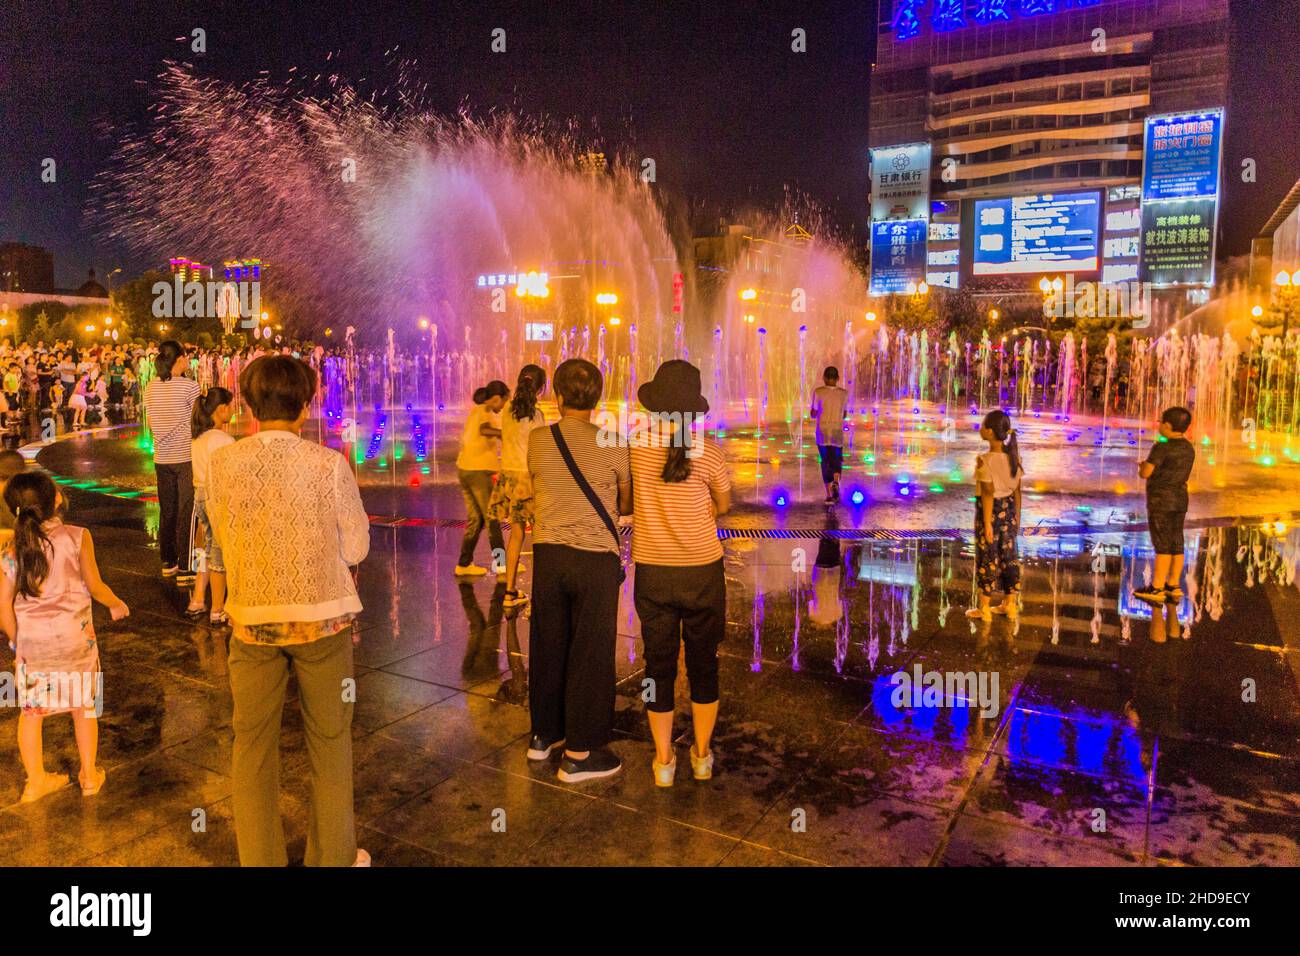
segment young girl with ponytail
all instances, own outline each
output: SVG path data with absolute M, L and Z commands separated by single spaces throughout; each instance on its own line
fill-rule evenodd
M 61 522 L 62 496 L 46 474 L 30 472 L 14 476 L 4 489 L 4 503 L 15 516 L 14 538 L 0 555 L 0 629 L 7 635 L 16 658 L 15 667 L 19 701 L 18 740 L 21 759 L 28 778 L 21 801 L 31 803 L 70 784 L 67 776 L 46 773 L 43 760 L 43 718 L 55 713 L 71 713 L 81 766 L 78 780 L 84 796 L 93 796 L 102 788 L 106 775 L 97 765 L 98 732 L 97 717 L 102 705 L 102 680 L 92 614 L 92 599 L 108 607 L 114 622 L 128 616 L 128 608 L 101 579 L 89 531 Z
M 201 616 L 206 609 L 205 594 L 210 584 L 212 601 L 209 619 L 213 625 L 224 625 L 229 621 L 224 610 L 226 585 L 224 561 L 220 546 L 215 542 L 211 523 L 206 508 L 206 494 L 212 454 L 220 448 L 234 443 L 234 439 L 224 430 L 234 414 L 233 394 L 225 388 L 214 386 L 195 401 L 191 419 L 191 454 L 194 490 L 194 527 L 190 538 L 194 543 L 193 566 L 197 573 L 187 612 L 192 617 Z
M 1015 617 L 1019 611 L 1020 568 L 1018 560 L 1017 539 L 1020 524 L 1021 486 L 1024 471 L 1018 450 L 1016 435 L 1007 413 L 999 409 L 988 413 L 983 421 L 979 436 L 988 443 L 989 449 L 978 456 L 976 468 L 977 500 L 975 521 L 976 577 L 979 592 L 978 605 L 966 611 L 969 617 L 989 622 L 994 612 Z M 995 610 L 991 605 L 992 594 L 999 588 L 1004 594 L 1004 600 Z
M 528 442 L 531 431 L 545 425 L 545 418 L 538 407 L 538 401 L 546 386 L 546 372 L 540 367 L 531 363 L 520 370 L 510 406 L 502 413 L 502 446 L 501 471 L 489 505 L 489 517 L 509 527 L 505 558 L 506 584 L 503 607 L 513 607 L 526 603 L 529 596 L 515 585 L 525 532 L 534 517 L 534 495 L 527 463 Z

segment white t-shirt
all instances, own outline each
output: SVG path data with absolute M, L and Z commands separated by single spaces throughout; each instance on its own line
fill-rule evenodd
M 484 405 L 475 405 L 468 414 L 461 438 L 460 450 L 456 462 L 457 468 L 464 471 L 484 471 L 497 472 L 501 466 L 499 456 L 500 440 L 481 435 L 480 426 L 486 423 L 497 428 L 501 427 L 500 415 L 492 412 Z
M 821 385 L 814 390 L 812 411 L 816 418 L 816 444 L 827 446 L 841 446 L 843 442 L 843 430 L 845 407 L 847 400 L 847 390 L 838 386 Z
M 546 426 L 545 418 L 540 409 L 534 409 L 533 417 L 521 421 L 515 418 L 508 405 L 501 414 L 501 467 L 502 471 L 524 472 L 528 471 L 527 458 L 529 435 L 533 429 Z
M 210 470 L 211 453 L 220 448 L 234 443 L 235 438 L 219 428 L 210 428 L 191 442 L 191 455 L 194 487 L 196 492 L 207 487 Z
M 995 499 L 1011 496 L 1020 485 L 1023 472 L 1013 478 L 1011 474 L 1010 457 L 1004 452 L 986 452 L 977 456 L 975 479 L 977 483 L 992 483 Z

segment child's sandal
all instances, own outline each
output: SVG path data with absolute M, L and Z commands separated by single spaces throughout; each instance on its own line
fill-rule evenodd
M 79 775 L 78 780 L 83 797 L 89 797 L 98 794 L 104 785 L 106 778 L 106 771 L 101 768 L 97 768 L 96 774 L 91 784 L 87 784 Z

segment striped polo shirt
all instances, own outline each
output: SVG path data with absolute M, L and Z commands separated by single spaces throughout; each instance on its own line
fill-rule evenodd
M 691 473 L 684 481 L 671 483 L 663 482 L 662 473 L 668 454 L 667 448 L 633 444 L 630 453 L 633 482 L 634 518 L 631 553 L 634 562 L 653 565 L 674 566 L 693 566 L 709 564 L 724 556 L 711 503 L 712 493 L 730 491 L 731 481 L 723 454 L 717 444 L 696 435 L 692 440 Z
M 174 377 L 168 380 L 152 379 L 145 388 L 143 402 L 147 420 L 154 444 L 154 459 L 156 464 L 179 464 L 191 461 L 191 419 L 194 403 L 200 393 L 200 386 L 191 379 Z
M 566 545 L 580 550 L 617 552 L 620 548 L 572 477 L 547 426 L 531 430 L 528 439 L 528 468 L 533 478 L 535 496 L 534 543 Z M 566 416 L 559 421 L 561 432 L 578 468 L 601 501 L 611 519 L 618 521 L 617 484 L 630 480 L 628 449 L 624 443 L 606 442 L 603 448 L 599 428 L 593 423 Z

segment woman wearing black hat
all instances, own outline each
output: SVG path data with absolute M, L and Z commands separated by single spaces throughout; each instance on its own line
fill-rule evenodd
M 678 654 L 684 640 L 694 733 L 690 756 L 695 780 L 707 780 L 712 776 L 713 755 L 709 747 L 719 703 L 717 649 L 725 634 L 726 588 L 716 517 L 730 509 L 730 477 L 720 447 L 691 430 L 709 408 L 701 392 L 699 370 L 684 360 L 671 360 L 660 366 L 653 379 L 640 387 L 637 398 L 652 415 L 649 429 L 632 437 L 630 451 L 635 519 L 631 554 L 635 565 L 634 601 L 641 623 L 649 696 L 646 709 L 656 751 L 652 766 L 657 786 L 672 786 L 677 772 L 672 730 Z

